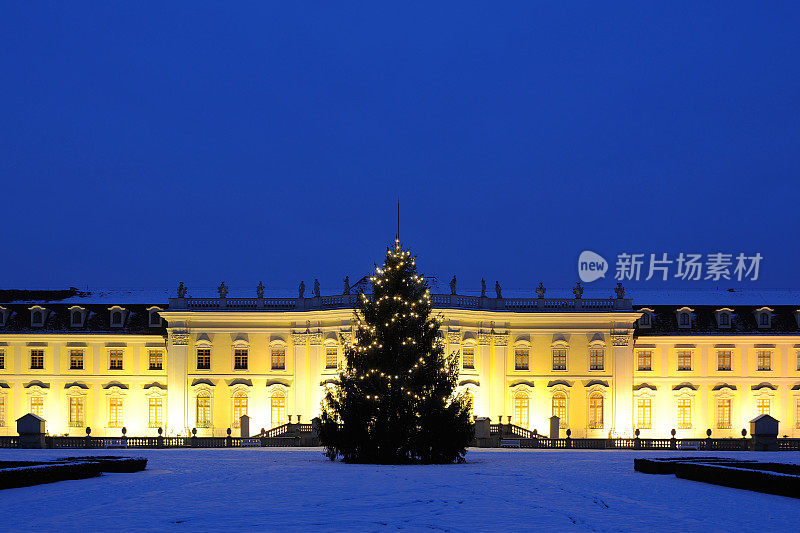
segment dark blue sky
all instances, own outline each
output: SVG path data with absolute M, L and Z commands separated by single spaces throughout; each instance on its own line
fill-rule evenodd
M 511 5 L 481 2 L 377 4 L 316 2 L 235 4 L 191 2 L 131 6 L 107 2 L 34 4 L 21 2 L 4 4 L 0 35 L 0 187 L 3 225 L 0 287 L 114 286 L 137 287 L 173 286 L 180 278 L 193 287 L 214 286 L 224 278 L 233 287 L 252 287 L 261 279 L 271 288 L 290 288 L 319 276 L 325 293 L 340 288 L 342 276 L 365 273 L 395 234 L 395 199 L 402 204 L 402 238 L 419 254 L 421 270 L 447 278 L 457 272 L 462 288 L 477 288 L 482 275 L 509 288 L 568 287 L 577 279 L 576 262 L 580 250 L 591 249 L 613 261 L 618 252 L 760 252 L 764 257 L 758 287 L 797 287 L 800 149 L 800 4 L 669 3 L 668 7 L 617 3 L 522 2 Z M 672 280 L 669 286 L 691 287 L 691 282 Z

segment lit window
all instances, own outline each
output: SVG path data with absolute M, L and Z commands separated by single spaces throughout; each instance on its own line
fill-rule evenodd
M 211 348 L 198 348 L 196 352 L 197 362 L 197 370 L 210 370 L 211 366 Z
M 151 397 L 148 401 L 148 427 L 153 428 L 159 428 L 163 426 L 163 402 L 161 397 Z
M 731 399 L 717 399 L 716 425 L 717 429 L 731 429 Z
M 43 397 L 39 396 L 32 396 L 30 399 L 30 412 L 38 416 L 43 417 L 44 409 L 44 401 Z
M 678 368 L 676 368 L 680 371 L 692 371 L 692 350 L 680 350 L 677 352 Z
M 567 399 L 565 394 L 560 392 L 553 395 L 552 400 L 552 416 L 556 416 L 559 417 L 559 428 L 567 428 Z
M 475 348 L 472 346 L 464 346 L 462 350 L 462 365 L 463 369 L 474 369 Z
M 32 369 L 44 369 L 44 350 L 35 349 L 30 351 L 30 360 L 31 358 L 30 367 Z
M 796 353 L 796 370 L 799 371 L 800 371 L 800 351 L 799 349 Z
M 109 350 L 109 370 L 123 370 L 123 350 Z
M 604 399 L 601 393 L 592 393 L 589 399 L 589 429 L 602 429 L 604 426 Z
M 692 429 L 691 403 L 691 399 L 687 398 L 678 399 L 678 420 L 677 424 L 679 429 Z
M 593 348 L 589 350 L 590 370 L 604 370 L 604 349 L 600 348 Z
M 239 391 L 234 394 L 233 403 L 233 428 L 240 428 L 240 421 L 242 416 L 247 415 L 248 400 L 247 395 L 244 391 Z
M 84 354 L 83 350 L 70 350 L 70 370 L 84 370 Z
M 567 350 L 563 348 L 557 348 L 552 350 L 552 369 L 554 370 L 563 371 L 567 369 Z
M 0 396 L 0 427 L 2 427 L 6 425 L 6 403 L 5 396 Z
M 732 368 L 732 350 L 721 350 L 717 352 L 718 371 L 730 371 Z
M 800 429 L 800 398 L 796 398 L 796 402 L 795 421 L 795 425 L 796 429 Z
M 646 350 L 644 351 L 638 351 L 637 355 L 638 363 L 638 371 L 652 371 L 652 351 Z
M 248 360 L 249 350 L 246 348 L 236 348 L 234 351 L 234 370 L 248 370 Z
M 286 403 L 284 394 L 279 391 L 274 393 L 271 399 L 271 422 L 273 427 L 276 427 L 286 423 Z
M 123 426 L 123 400 L 119 397 L 109 397 L 109 421 L 108 428 L 119 428 Z
M 4 350 L 0 350 L 0 369 L 5 369 L 5 352 Z
M 149 370 L 163 370 L 163 353 L 159 350 L 149 350 Z
M 770 398 L 761 398 L 757 400 L 757 415 L 770 415 Z
M 527 395 L 523 393 L 519 393 L 515 396 L 514 403 L 514 423 L 524 428 L 528 428 L 529 410 L 529 400 Z
M 529 370 L 529 350 L 526 348 L 515 348 L 515 370 Z
M 207 428 L 211 427 L 211 398 L 209 392 L 200 392 L 196 399 L 196 427 L 203 428 Z
M 286 349 L 281 347 L 271 349 L 271 370 L 285 370 Z
M 767 371 L 771 370 L 771 350 L 757 350 L 757 370 L 762 371 Z
M 84 398 L 80 397 L 69 397 L 69 427 L 84 427 Z
M 337 368 L 338 362 L 338 347 L 334 346 L 326 346 L 326 362 L 325 369 L 333 369 Z
M 637 428 L 642 429 L 651 429 L 651 399 L 647 398 L 639 398 L 637 401 Z

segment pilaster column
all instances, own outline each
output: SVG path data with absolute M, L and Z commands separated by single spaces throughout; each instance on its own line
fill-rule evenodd
M 611 431 L 620 437 L 633 437 L 633 343 L 631 330 L 624 332 L 612 332 L 611 337 L 612 343 L 612 374 L 613 378 L 612 399 L 612 422 Z
M 291 336 L 292 340 L 292 362 L 293 366 L 292 397 L 292 401 L 287 407 L 287 415 L 304 414 L 305 400 L 307 392 L 306 380 L 309 378 L 306 372 L 309 348 L 309 339 L 310 335 L 306 332 L 293 332 Z
M 506 367 L 508 336 L 508 333 L 495 333 L 493 332 L 491 336 L 491 355 L 489 383 L 492 396 L 490 409 L 491 413 L 496 414 L 508 415 L 506 403 L 507 392 L 506 379 Z
M 186 326 L 168 328 L 168 340 L 166 357 L 167 371 L 167 390 L 166 435 L 189 435 L 188 420 L 188 352 L 189 332 Z

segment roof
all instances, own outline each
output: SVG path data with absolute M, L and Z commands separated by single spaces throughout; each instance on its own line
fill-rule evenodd
M 690 335 L 699 334 L 703 335 L 714 334 L 725 335 L 748 334 L 800 334 L 800 326 L 796 312 L 799 306 L 775 305 L 771 306 L 753 305 L 734 305 L 724 306 L 734 310 L 730 314 L 730 327 L 722 328 L 718 326 L 715 312 L 723 306 L 697 305 L 686 305 L 692 309 L 691 318 L 691 326 L 687 328 L 678 328 L 677 310 L 683 305 L 656 305 L 652 306 L 634 305 L 635 309 L 649 308 L 653 310 L 651 328 L 637 327 L 636 334 L 641 337 L 663 335 Z M 772 308 L 771 317 L 771 324 L 769 328 L 759 328 L 755 311 L 762 307 L 768 307 Z

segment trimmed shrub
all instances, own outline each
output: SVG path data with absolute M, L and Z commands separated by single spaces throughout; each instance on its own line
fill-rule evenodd
M 686 479 L 735 488 L 796 498 L 800 498 L 800 476 L 753 469 L 761 465 L 746 465 L 739 467 L 706 464 L 700 463 L 676 463 L 675 468 L 675 473 L 678 478 Z
M 88 461 L 77 461 L 62 463 L 50 463 L 13 467 L 0 470 L 0 489 L 14 488 L 74 479 L 82 479 L 99 476 L 101 472 L 100 463 Z

